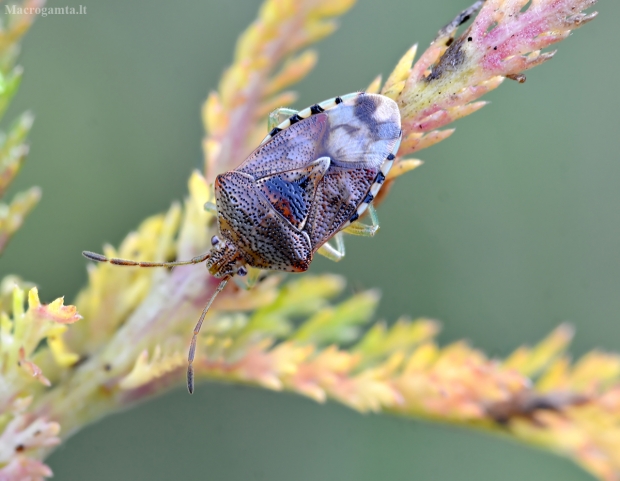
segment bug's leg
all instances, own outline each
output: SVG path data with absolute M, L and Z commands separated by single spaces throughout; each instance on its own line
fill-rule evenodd
M 343 237 L 341 232 L 335 234 L 333 238 L 334 238 L 336 245 L 335 247 L 328 242 L 324 244 L 318 249 L 317 253 L 335 262 L 340 261 L 345 255 L 345 247 Z
M 204 206 L 205 211 L 206 211 L 211 214 L 217 216 L 217 208 L 215 203 L 209 201 L 205 203 Z
M 278 108 L 270 113 L 268 117 L 268 130 L 270 133 L 272 129 L 281 123 L 288 118 L 296 114 L 297 112 L 296 110 L 288 108 Z
M 360 222 L 355 222 L 350 225 L 342 231 L 348 234 L 353 235 L 367 237 L 371 237 L 375 235 L 378 231 L 380 227 L 376 211 L 373 206 L 369 203 L 368 208 L 369 216 L 371 220 L 371 225 L 364 224 Z

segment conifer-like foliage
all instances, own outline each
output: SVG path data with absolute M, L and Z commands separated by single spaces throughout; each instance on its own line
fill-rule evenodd
M 492 359 L 463 341 L 440 347 L 435 340 L 439 327 L 436 321 L 399 319 L 391 325 L 371 323 L 379 297 L 374 289 L 341 299 L 346 280 L 337 276 L 289 276 L 271 274 L 249 292 L 231 282 L 217 299 L 206 320 L 198 344 L 195 366 L 197 380 L 211 379 L 294 392 L 322 402 L 329 398 L 362 412 L 373 411 L 434 420 L 490 431 L 570 457 L 600 480 L 620 479 L 620 356 L 593 351 L 573 363 L 566 353 L 573 331 L 562 325 L 536 346 L 518 348 L 506 359 Z M 184 383 L 189 334 L 201 310 L 219 282 L 198 266 L 184 266 L 167 271 L 89 264 L 89 281 L 70 307 L 61 299 L 42 305 L 36 289 L 15 277 L 6 277 L 0 285 L 0 480 L 38 480 L 52 475 L 44 460 L 53 448 L 88 423 Z M 235 168 L 265 135 L 267 113 L 294 101 L 295 93 L 286 89 L 304 77 L 317 62 L 317 53 L 307 47 L 336 30 L 336 19 L 352 7 L 355 0 L 265 0 L 256 19 L 239 38 L 233 62 L 203 106 L 205 171 L 190 175 L 188 197 L 162 214 L 147 219 L 117 247 L 104 246 L 105 256 L 159 261 L 190 258 L 205 251 L 216 228 L 215 218 L 202 207 L 213 198 L 211 184 L 217 174 Z M 400 177 L 422 163 L 407 157 L 448 137 L 454 131 L 440 129 L 486 105 L 477 99 L 507 79 L 523 82 L 523 72 L 550 59 L 554 52 L 541 52 L 596 16 L 586 12 L 596 0 L 480 0 L 441 29 L 429 48 L 416 59 L 416 45 L 407 51 L 384 83 L 379 77 L 367 88 L 396 100 L 402 115 L 403 142 L 387 182 L 408 182 Z M 21 70 L 14 66 L 20 38 L 34 18 L 17 14 L 0 32 L 0 115 L 17 89 Z M 4 193 L 28 151 L 23 142 L 32 122 L 26 113 L 0 139 L 0 197 Z M 0 252 L 40 195 L 33 189 L 0 206 Z M 378 202 L 390 191 L 384 188 Z

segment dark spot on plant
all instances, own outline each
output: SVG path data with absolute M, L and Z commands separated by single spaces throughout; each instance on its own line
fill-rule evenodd
M 461 37 L 450 46 L 442 56 L 437 64 L 433 68 L 431 72 L 425 80 L 429 82 L 441 78 L 445 72 L 449 72 L 457 70 L 465 61 L 465 55 L 462 49 L 462 45 L 465 38 Z

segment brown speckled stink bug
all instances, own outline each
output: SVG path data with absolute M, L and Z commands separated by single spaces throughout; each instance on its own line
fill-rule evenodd
M 379 191 L 396 155 L 402 136 L 399 111 L 395 102 L 385 96 L 357 92 L 325 101 L 297 112 L 287 109 L 276 110 L 269 116 L 270 132 L 253 153 L 236 169 L 217 176 L 215 186 L 216 206 L 205 206 L 216 211 L 220 236 L 212 237 L 212 250 L 188 261 L 166 262 L 161 263 L 112 259 L 90 252 L 82 253 L 89 259 L 119 265 L 149 267 L 168 267 L 206 262 L 210 273 L 222 280 L 203 311 L 195 328 L 189 351 L 187 380 L 189 392 L 193 392 L 193 362 L 197 336 L 206 314 L 214 299 L 234 275 L 246 276 L 249 267 L 253 268 L 248 280 L 248 286 L 256 281 L 259 269 L 299 272 L 307 271 L 315 252 L 337 261 L 345 255 L 341 232 L 372 237 L 378 228 L 377 218 L 371 203 Z M 357 219 L 368 209 L 372 225 L 361 224 Z M 272 129 L 281 115 L 289 117 Z M 336 248 L 326 242 L 333 238 L 336 243 Z

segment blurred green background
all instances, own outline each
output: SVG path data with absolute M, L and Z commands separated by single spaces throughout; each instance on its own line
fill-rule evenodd
M 573 351 L 578 355 L 593 347 L 620 352 L 620 206 L 619 59 L 615 46 L 620 3 L 607 0 L 599 3 L 600 17 L 561 44 L 556 59 L 530 72 L 524 86 L 509 81 L 486 98 L 493 103 L 457 124 L 455 136 L 419 155 L 427 164 L 399 181 L 379 211 L 382 228 L 376 239 L 349 239 L 346 259 L 338 265 L 318 258 L 311 270 L 337 272 L 350 279 L 350 290 L 376 286 L 384 293 L 377 317 L 393 320 L 402 314 L 435 317 L 443 322 L 442 343 L 465 337 L 491 355 L 504 356 L 518 344 L 536 342 L 560 322 L 569 321 L 579 329 Z M 82 0 L 88 15 L 39 17 L 25 41 L 21 63 L 25 68 L 25 80 L 8 117 L 30 108 L 36 113 L 31 154 L 12 192 L 34 184 L 42 186 L 44 198 L 0 260 L 0 274 L 16 273 L 37 283 L 45 302 L 64 294 L 70 301 L 87 279 L 82 249 L 99 250 L 104 241 L 116 244 L 146 216 L 166 209 L 173 200 L 184 197 L 189 172 L 202 166 L 200 106 L 230 60 L 236 37 L 255 16 L 259 1 L 190 0 L 139 2 Z M 384 416 L 362 415 L 332 403 L 323 406 L 303 398 L 242 387 L 207 384 L 190 397 L 183 389 L 82 430 L 48 460 L 58 480 L 166 480 L 175 478 L 227 480 L 504 480 L 591 479 L 568 461 L 518 445 L 453 428 Z M 322 59 L 312 74 L 299 85 L 299 107 L 365 87 L 377 73 L 388 74 L 402 53 L 415 41 L 424 49 L 437 30 L 470 2 L 466 0 L 360 0 L 336 34 L 317 46 Z

